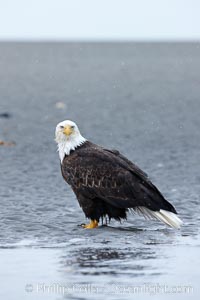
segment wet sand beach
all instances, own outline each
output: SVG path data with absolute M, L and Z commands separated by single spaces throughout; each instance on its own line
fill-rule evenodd
M 7 300 L 20 299 L 93 299 L 147 299 L 151 295 L 155 299 L 171 297 L 175 299 L 197 299 L 199 294 L 199 276 L 200 242 L 199 238 L 200 212 L 199 204 L 200 186 L 200 167 L 199 163 L 200 151 L 200 43 L 32 43 L 0 43 L 0 141 L 11 144 L 0 145 L 0 206 L 0 276 L 1 282 L 0 297 Z M 77 123 L 82 133 L 87 139 L 111 149 L 116 148 L 148 173 L 151 179 L 164 195 L 176 208 L 184 223 L 180 230 L 173 230 L 158 222 L 147 220 L 130 212 L 126 222 L 118 223 L 113 221 L 107 226 L 101 226 L 94 230 L 85 230 L 77 225 L 87 222 L 70 187 L 66 185 L 61 176 L 59 159 L 54 138 L 55 124 L 65 119 L 71 119 Z

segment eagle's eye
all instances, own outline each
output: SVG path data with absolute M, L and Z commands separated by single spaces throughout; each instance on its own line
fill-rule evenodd
M 76 127 L 73 125 L 70 127 L 73 129 Z
M 60 126 L 60 129 L 64 129 L 64 126 Z

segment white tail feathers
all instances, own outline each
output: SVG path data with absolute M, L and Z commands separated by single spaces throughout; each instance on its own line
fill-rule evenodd
M 141 214 L 148 218 L 153 219 L 151 218 L 159 220 L 172 227 L 177 229 L 181 226 L 183 222 L 181 220 L 176 214 L 162 209 L 158 211 L 153 211 L 145 207 L 141 206 L 142 207 L 137 207 L 134 209 L 137 213 L 141 215 Z

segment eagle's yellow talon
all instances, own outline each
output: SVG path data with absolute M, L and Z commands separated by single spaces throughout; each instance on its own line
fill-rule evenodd
M 98 227 L 98 221 L 94 220 L 91 220 L 89 224 L 83 224 L 82 227 L 86 229 L 92 229 Z

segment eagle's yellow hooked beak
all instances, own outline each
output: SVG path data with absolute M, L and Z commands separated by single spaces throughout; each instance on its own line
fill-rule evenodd
M 73 128 L 69 125 L 68 125 L 64 127 L 63 132 L 66 136 L 68 136 L 72 134 L 73 130 Z

